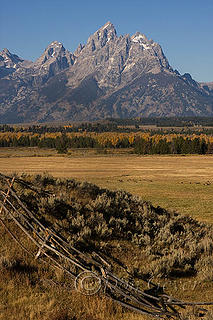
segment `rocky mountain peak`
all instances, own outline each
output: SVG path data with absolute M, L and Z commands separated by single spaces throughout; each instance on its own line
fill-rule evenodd
M 76 58 L 74 68 L 70 70 L 72 77 L 69 77 L 69 86 L 77 86 L 84 78 L 92 74 L 94 75 L 99 87 L 105 90 L 105 88 L 114 88 L 114 86 L 123 85 L 136 78 L 142 73 L 146 73 L 151 72 L 157 74 L 163 70 L 172 71 L 166 58 L 160 46 L 152 40 L 150 40 L 143 34 L 137 31 L 131 38 L 128 34 L 118 37 L 115 27 L 111 22 L 107 22 L 107 23 L 90 36 L 85 46 L 79 45 L 74 54 Z M 73 76 L 78 74 L 78 77 Z
M 90 47 L 92 51 L 95 51 L 97 49 L 103 48 L 108 42 L 117 38 L 117 33 L 115 28 L 111 22 L 107 22 L 104 26 L 97 30 L 94 34 L 90 36 L 87 42 L 87 47 Z
M 131 38 L 131 42 L 136 51 L 141 50 L 146 57 L 150 62 L 149 61 L 149 66 L 153 65 L 152 72 L 157 73 L 163 70 L 166 70 L 170 72 L 174 72 L 169 63 L 163 52 L 163 51 L 160 45 L 152 40 L 152 39 L 149 40 L 145 35 L 139 32 L 136 32 Z
M 98 28 L 100 29 L 96 31 L 99 32 L 104 31 L 108 32 L 110 31 L 114 33 L 115 34 L 117 34 L 116 30 L 113 24 L 109 21 L 108 22 L 104 24 L 101 28 Z
M 76 57 L 80 54 L 82 50 L 85 46 L 86 45 L 83 45 L 80 43 L 74 53 L 74 57 L 75 55 Z
M 136 43 L 140 45 L 144 50 L 148 50 L 152 49 L 155 44 L 153 41 L 154 40 L 148 40 L 148 38 L 143 34 L 139 32 L 137 32 L 131 37 L 131 41 L 134 43 Z
M 62 70 L 69 68 L 70 66 L 74 64 L 75 59 L 74 55 L 64 48 L 63 44 L 62 43 L 57 41 L 52 41 L 47 47 L 44 51 L 44 52 L 35 62 L 33 68 L 34 66 L 34 71 L 39 75 L 45 74 L 46 75 L 44 79 L 41 81 L 48 80 L 48 78 L 53 76 Z
M 3 52 L 0 52 L 2 54 L 11 55 L 10 51 L 6 48 L 5 48 L 1 51 Z
M 1 67 L 12 68 L 16 68 L 16 65 L 24 61 L 24 60 L 17 56 L 18 55 L 13 54 L 6 48 L 4 48 L 0 53 L 0 65 Z
M 213 97 L 213 82 L 202 82 L 199 84 L 202 89 L 206 91 L 204 92 L 211 96 Z
M 194 115 L 207 116 L 213 116 L 213 87 L 209 84 L 198 84 L 187 74 L 181 75 L 172 69 L 160 45 L 152 40 L 147 38 L 143 33 L 137 32 L 132 36 L 126 35 L 117 36 L 115 28 L 111 22 L 107 22 L 89 37 L 86 45 L 80 44 L 73 54 L 64 48 L 62 42 L 54 41 L 47 46 L 40 58 L 33 62 L 24 61 L 17 56 L 12 54 L 6 48 L 0 54 L 0 121 L 7 122 L 71 120 L 75 121 L 92 120 L 108 117 L 167 116 L 190 116 Z
M 52 50 L 59 51 L 65 51 L 65 49 L 62 43 L 58 41 L 54 41 L 50 43 L 46 49 L 47 50 L 54 49 Z
M 139 42 L 139 43 L 144 41 L 147 42 L 148 40 L 148 39 L 145 34 L 141 33 L 142 32 L 137 31 L 131 38 L 133 42 Z
M 65 49 L 63 46 L 63 44 L 57 41 L 52 41 L 45 50 L 44 52 L 39 59 L 37 59 L 36 63 L 39 64 L 43 64 L 49 60 L 53 60 L 59 56 L 64 54 L 66 50 Z

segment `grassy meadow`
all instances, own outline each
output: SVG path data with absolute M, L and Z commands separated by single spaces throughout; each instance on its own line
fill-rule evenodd
M 176 210 L 181 213 L 188 214 L 201 221 L 213 223 L 213 203 L 212 199 L 213 187 L 213 155 L 161 156 L 154 155 L 142 156 L 131 154 L 116 152 L 107 154 L 101 154 L 94 150 L 72 150 L 66 155 L 58 155 L 55 150 L 34 148 L 4 149 L 3 147 L 0 151 L 0 172 L 10 174 L 14 172 L 19 173 L 25 172 L 33 174 L 44 173 L 48 173 L 56 177 L 74 178 L 81 181 L 86 181 L 94 183 L 102 187 L 114 190 L 124 190 L 140 196 L 145 200 L 151 201 L 153 205 L 162 207 L 172 210 Z
M 6 174 L 19 173 L 38 174 L 47 173 L 57 178 L 74 178 L 80 181 L 87 181 L 112 190 L 124 190 L 136 195 L 141 196 L 143 200 L 149 201 L 155 206 L 160 206 L 171 211 L 175 210 L 180 213 L 189 215 L 202 222 L 213 224 L 213 203 L 212 199 L 213 187 L 213 156 L 209 155 L 171 156 L 159 156 L 155 155 L 141 156 L 118 150 L 111 152 L 107 150 L 104 154 L 97 150 L 71 150 L 65 155 L 59 155 L 55 150 L 32 148 L 0 148 L 0 172 Z M 0 275 L 0 291 L 0 319 L 22 320 L 121 320 L 147 320 L 152 318 L 124 311 L 107 297 L 86 297 L 73 290 L 68 291 L 61 287 L 55 288 L 48 280 L 53 275 L 58 282 L 63 276 L 57 271 L 45 270 L 39 263 L 16 247 L 7 232 L 1 229 L 0 248 L 3 256 L 7 258 L 12 267 L 6 267 Z M 189 301 L 213 301 L 213 282 L 192 277 L 170 279 L 159 279 L 161 285 L 166 284 L 166 291 L 177 298 Z M 114 255 L 124 259 L 124 263 L 130 267 L 134 264 L 139 267 L 146 263 L 143 259 L 140 249 L 122 240 L 118 243 L 111 243 Z M 24 262 L 26 267 L 26 272 L 17 273 L 13 267 L 17 261 Z M 191 320 L 196 319 L 186 310 L 183 320 Z M 213 320 L 213 312 L 212 311 L 205 320 Z M 46 271 L 47 282 L 43 283 L 37 279 L 45 278 Z M 29 241 L 23 237 L 24 242 L 28 245 Z M 32 268 L 31 275 L 28 267 Z M 5 243 L 9 244 L 5 248 Z

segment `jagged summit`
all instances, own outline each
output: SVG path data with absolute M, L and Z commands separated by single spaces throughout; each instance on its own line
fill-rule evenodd
M 57 46 L 55 47 L 59 46 L 63 46 L 64 45 L 60 42 L 56 40 L 54 41 L 52 41 L 49 46 Z
M 97 49 L 99 49 L 105 46 L 108 42 L 117 38 L 117 33 L 115 28 L 111 22 L 107 22 L 104 26 L 100 28 L 93 34 L 89 37 L 87 42 L 87 46 L 91 48 L 92 51 L 94 51 Z
M 15 54 L 13 54 L 6 48 L 4 48 L 0 53 L 0 61 L 1 65 L 7 68 L 15 68 L 17 64 L 23 62 L 24 60 L 20 58 L 20 57 Z
M 136 32 L 131 38 L 131 40 L 132 42 L 140 44 L 145 50 L 151 49 L 153 49 L 151 48 L 157 44 L 152 40 L 148 40 L 148 38 L 143 34 L 139 32 Z
M 9 50 L 6 48 L 4 48 L 0 53 L 1 54 L 11 54 Z
M 43 64 L 49 59 L 54 58 L 61 54 L 65 52 L 65 48 L 63 47 L 62 43 L 61 43 L 57 41 L 54 41 L 50 43 L 44 51 L 40 58 L 37 59 L 37 63 L 39 63 Z
M 86 45 L 84 45 L 80 43 L 74 53 L 74 57 L 75 55 L 77 57 L 85 46 Z
M 99 33 L 104 31 L 105 32 L 110 32 L 110 31 L 114 33 L 115 34 L 117 34 L 116 30 L 113 24 L 109 21 L 106 23 L 95 32 L 95 33 Z
M 51 51 L 55 52 L 64 51 L 65 51 L 65 49 L 62 43 L 58 41 L 54 40 L 56 41 L 52 41 L 47 47 L 44 52 L 49 52 L 47 53 L 52 55 Z
M 211 87 L 205 84 L 201 85 L 192 79 L 187 73 L 182 76 L 171 67 L 160 45 L 147 37 L 142 32 L 137 32 L 131 36 L 127 34 L 118 36 L 114 25 L 109 21 L 90 36 L 85 44 L 80 44 L 73 54 L 66 49 L 60 41 L 53 41 L 48 45 L 40 57 L 33 63 L 29 63 L 5 49 L 0 53 L 0 122 L 9 122 L 69 120 L 95 120 L 107 117 L 118 117 L 159 116 L 213 116 L 213 95 Z
M 138 42 L 142 41 L 146 41 L 147 43 L 148 39 L 145 34 L 142 33 L 138 31 L 133 35 L 132 35 L 131 39 L 134 40 L 136 41 L 134 42 L 140 41 Z
M 80 43 L 74 53 L 74 56 L 78 57 L 83 49 L 86 48 L 84 51 L 90 50 L 88 51 L 94 51 L 97 49 L 99 49 L 105 46 L 105 44 L 114 39 L 117 38 L 117 33 L 115 28 L 113 24 L 109 21 L 107 23 L 96 31 L 88 38 L 86 46 L 85 44 Z
M 108 28 L 109 29 L 110 28 L 115 29 L 114 25 L 110 22 L 112 21 L 108 21 L 100 28 L 98 29 L 101 30 L 99 29 L 104 29 Z
M 40 70 L 36 72 L 40 72 L 43 74 L 47 74 L 43 80 L 53 76 L 62 70 L 64 70 L 70 67 L 74 62 L 74 55 L 64 48 L 63 44 L 62 43 L 57 41 L 52 41 L 47 47 L 44 51 L 42 55 L 35 61 L 34 66 L 34 70 Z

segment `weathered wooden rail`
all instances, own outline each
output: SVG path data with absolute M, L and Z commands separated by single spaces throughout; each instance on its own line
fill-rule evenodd
M 40 193 L 45 193 L 48 197 L 48 192 L 39 189 L 23 180 L 16 177 L 10 177 L 0 174 L 0 178 L 6 187 L 0 191 L 0 223 L 23 250 L 41 261 L 61 270 L 69 275 L 73 281 L 76 289 L 86 295 L 93 295 L 102 292 L 108 296 L 120 305 L 136 312 L 158 318 L 169 319 L 181 319 L 181 314 L 180 310 L 189 306 L 199 306 L 201 311 L 207 311 L 200 306 L 213 305 L 213 303 L 204 302 L 197 303 L 180 301 L 166 294 L 162 291 L 154 290 L 152 294 L 146 292 L 140 289 L 133 284 L 123 280 L 118 277 L 113 273 L 111 264 L 103 257 L 97 253 L 90 254 L 82 252 L 70 244 L 52 229 L 46 228 L 36 216 L 36 214 L 32 213 L 21 200 L 17 194 L 15 185 L 21 185 L 25 188 L 33 190 L 38 197 Z M 33 252 L 26 248 L 9 228 L 12 221 L 32 242 L 37 250 Z

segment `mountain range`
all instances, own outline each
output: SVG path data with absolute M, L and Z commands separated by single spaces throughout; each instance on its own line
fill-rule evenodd
M 171 67 L 159 44 L 147 38 L 144 34 L 137 32 L 133 35 L 124 35 L 118 36 L 114 26 L 110 21 L 90 36 L 86 44 L 80 44 L 73 54 L 64 48 L 63 44 L 57 41 L 50 43 L 41 56 L 34 62 L 28 61 L 21 58 L 5 49 L 0 52 L 0 123 L 48 122 L 57 121 L 89 121 L 107 118 L 114 118 L 196 116 L 213 116 L 213 83 L 199 83 L 192 79 L 191 75 L 187 73 L 182 75 Z

